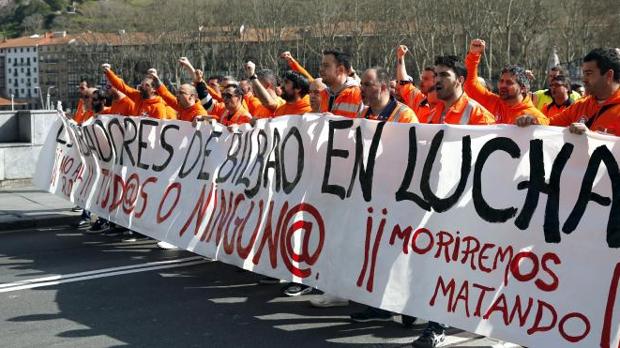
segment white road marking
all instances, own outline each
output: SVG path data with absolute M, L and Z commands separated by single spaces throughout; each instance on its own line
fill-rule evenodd
M 10 292 L 15 291 L 62 284 L 121 275 L 163 269 L 168 269 L 182 267 L 186 267 L 211 262 L 199 256 L 180 259 L 151 262 L 133 265 L 108 268 L 84 272 L 75 273 L 63 275 L 57 275 L 31 279 L 10 283 L 0 284 L 0 293 Z

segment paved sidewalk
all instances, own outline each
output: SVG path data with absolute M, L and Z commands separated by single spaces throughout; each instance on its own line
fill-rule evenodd
M 40 190 L 31 185 L 25 187 L 0 189 L 0 232 L 10 230 L 65 225 L 74 222 L 79 214 L 71 211 L 73 204 L 67 200 L 46 192 Z

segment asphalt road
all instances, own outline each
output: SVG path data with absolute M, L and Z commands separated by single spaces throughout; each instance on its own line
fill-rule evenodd
M 422 321 L 412 329 L 401 328 L 398 316 L 393 322 L 360 324 L 350 322 L 347 315 L 363 307 L 356 304 L 344 308 L 322 309 L 311 308 L 307 301 L 313 295 L 291 298 L 281 295 L 281 285 L 262 285 L 258 283 L 260 276 L 222 263 L 209 261 L 188 252 L 159 250 L 153 241 L 144 240 L 132 243 L 121 242 L 120 238 L 85 235 L 73 228 L 0 232 L 0 347 L 231 347 L 318 347 L 335 346 L 374 347 L 406 347 L 425 328 Z M 502 347 L 496 342 L 454 329 L 445 346 L 454 347 Z

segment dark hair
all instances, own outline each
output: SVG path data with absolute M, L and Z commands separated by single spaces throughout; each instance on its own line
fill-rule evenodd
M 466 78 L 467 76 L 467 70 L 463 63 L 462 63 L 458 57 L 450 55 L 446 56 L 437 56 L 435 60 L 435 65 L 442 65 L 452 69 L 456 76 Z
M 105 100 L 106 98 L 105 93 L 103 90 L 99 89 L 95 89 L 92 93 L 91 98 L 92 96 L 92 100 Z
M 571 92 L 572 88 L 571 81 L 569 77 L 564 75 L 558 75 L 554 77 L 553 77 L 551 83 L 552 81 L 552 83 L 556 81 L 561 83 L 565 85 L 568 90 L 569 94 Z
M 508 73 L 512 74 L 515 78 L 520 87 L 526 91 L 522 91 L 524 92 L 529 91 L 530 87 L 530 81 L 526 73 L 526 69 L 520 65 L 507 65 L 502 69 L 501 74 Z
M 323 51 L 323 55 L 333 55 L 335 59 L 339 65 L 343 65 L 346 70 L 349 70 L 351 67 L 351 56 L 347 53 L 333 49 L 328 49 Z
M 219 82 L 218 83 L 222 80 L 222 76 L 216 75 L 212 76 L 211 76 L 207 78 L 207 81 L 215 79 Z
M 566 75 L 566 70 L 562 67 L 559 65 L 557 65 L 550 68 L 549 71 L 559 71 L 559 74 L 562 75 Z
M 239 97 L 243 97 L 244 95 L 243 89 L 237 84 L 227 84 L 224 89 L 231 88 L 235 89 L 233 90 L 234 94 Z
M 277 81 L 275 73 L 270 69 L 262 69 L 258 71 L 257 70 L 256 74 L 259 80 L 268 82 L 274 89 L 277 85 Z
M 597 48 L 592 50 L 583 58 L 583 62 L 588 62 L 595 61 L 599 69 L 601 74 L 603 74 L 612 69 L 614 75 L 612 79 L 616 82 L 620 82 L 620 51 L 616 48 Z
M 297 72 L 293 71 L 286 71 L 284 74 L 283 79 L 292 83 L 294 89 L 300 89 L 300 95 L 303 97 L 309 93 L 309 83 L 306 77 Z
M 577 81 L 571 83 L 571 90 L 576 90 L 584 87 L 584 86 L 581 82 Z

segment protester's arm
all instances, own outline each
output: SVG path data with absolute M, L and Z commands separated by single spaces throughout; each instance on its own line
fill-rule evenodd
M 152 73 L 148 75 L 153 79 L 154 86 L 158 95 L 163 99 L 166 104 L 176 110 L 180 109 L 176 96 L 174 96 L 160 80 L 157 74 Z
M 303 75 L 307 78 L 309 82 L 312 82 L 314 79 L 310 73 L 297 61 L 294 59 L 289 51 L 286 51 L 281 54 L 281 58 L 286 60 L 288 65 L 292 70 L 297 72 Z
M 129 97 L 133 100 L 140 97 L 140 92 L 136 89 L 129 86 L 119 77 L 112 71 L 109 64 L 103 64 L 102 66 L 107 79 L 113 87 Z
M 408 51 L 408 50 L 407 46 L 403 45 L 399 45 L 396 52 L 397 59 L 396 64 L 396 76 L 397 82 L 410 80 L 406 70 L 405 61 L 404 57 Z
M 478 67 L 480 60 L 485 48 L 485 41 L 478 39 L 474 39 L 470 45 L 469 51 L 466 57 L 465 64 L 467 71 L 467 76 L 464 85 L 464 89 L 468 96 L 472 98 L 485 107 L 485 108 L 490 109 L 490 107 L 499 97 L 485 88 L 478 80 Z
M 270 95 L 268 91 L 256 77 L 255 72 L 255 64 L 249 60 L 245 65 L 244 68 L 247 77 L 251 82 L 254 94 L 260 101 L 263 106 L 267 107 L 270 111 L 275 111 L 279 105 L 275 99 Z

